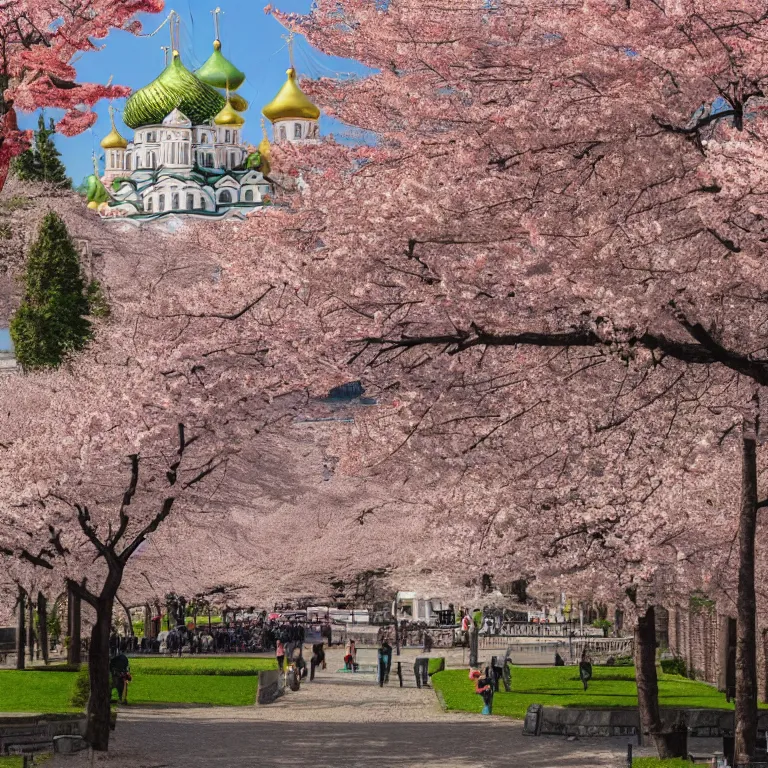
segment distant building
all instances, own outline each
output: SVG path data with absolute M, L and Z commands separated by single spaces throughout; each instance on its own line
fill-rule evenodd
M 89 181 L 88 204 L 104 218 L 120 217 L 138 222 L 156 220 L 172 215 L 209 219 L 240 218 L 272 201 L 273 188 L 268 177 L 270 148 L 266 134 L 257 149 L 247 146 L 242 136 L 248 102 L 236 93 L 247 77 L 223 56 L 216 14 L 217 34 L 212 55 L 200 69 L 193 73 L 182 64 L 177 44 L 164 71 L 152 82 L 129 97 L 122 116 L 125 124 L 134 131 L 132 140 L 125 139 L 116 128 L 112 111 L 112 131 L 100 142 L 105 154 L 105 173 L 99 179 L 98 166 Z M 320 110 L 300 91 L 295 68 L 290 67 L 285 84 L 262 112 L 272 125 L 276 143 L 312 144 L 318 142 Z

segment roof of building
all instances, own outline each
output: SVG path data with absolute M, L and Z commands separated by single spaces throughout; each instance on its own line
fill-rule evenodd
M 175 109 L 180 110 L 195 126 L 207 123 L 222 110 L 226 103 L 226 99 L 212 87 L 199 79 L 183 65 L 178 51 L 174 51 L 173 57 L 167 68 L 150 84 L 134 93 L 127 101 L 123 115 L 124 122 L 133 130 L 148 125 L 159 125 Z
M 301 90 L 296 80 L 296 71 L 292 66 L 287 72 L 287 80 L 273 100 L 263 108 L 262 113 L 272 122 L 287 119 L 300 119 L 317 120 L 321 114 L 319 108 L 311 102 Z
M 214 50 L 208 60 L 194 73 L 201 81 L 213 87 L 221 89 L 236 90 L 244 83 L 247 76 L 223 56 L 221 49 L 221 41 L 217 39 L 214 43 Z

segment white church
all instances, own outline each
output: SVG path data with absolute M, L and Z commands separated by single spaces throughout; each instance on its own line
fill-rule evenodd
M 116 128 L 112 110 L 112 131 L 100 142 L 105 154 L 105 171 L 95 189 L 89 187 L 88 205 L 106 218 L 126 218 L 140 223 L 179 214 L 211 219 L 240 218 L 272 201 L 272 186 L 269 181 L 269 144 L 266 135 L 257 149 L 249 148 L 243 141 L 244 112 L 249 104 L 236 93 L 246 77 L 222 55 L 217 22 L 217 36 L 212 57 L 194 74 L 183 65 L 178 50 L 174 50 L 171 61 L 156 80 L 130 97 L 123 112 L 123 120 L 134 132 L 133 141 L 127 141 Z M 319 109 L 303 94 L 296 81 L 296 72 L 293 66 L 287 71 L 287 80 L 273 101 L 262 110 L 272 125 L 275 142 L 312 143 L 319 139 Z

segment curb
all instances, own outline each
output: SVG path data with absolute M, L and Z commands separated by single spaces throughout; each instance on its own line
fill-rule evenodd
M 447 712 L 448 710 L 444 697 L 441 691 L 435 688 L 433 688 L 437 699 L 440 706 L 444 712 Z

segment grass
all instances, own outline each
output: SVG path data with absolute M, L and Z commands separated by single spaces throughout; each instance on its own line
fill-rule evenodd
M 23 764 L 23 757 L 0 757 L 0 768 L 22 768 Z
M 238 676 L 256 676 L 258 672 L 277 668 L 276 658 L 236 658 L 194 657 L 173 658 L 145 657 L 131 659 L 131 671 L 134 677 L 138 676 L 169 675 Z
M 74 688 L 76 673 L 64 672 L 53 674 L 43 674 L 33 671 L 2 670 L 0 674 L 0 712 L 55 713 L 78 712 L 70 703 Z
M 678 758 L 670 759 L 663 759 L 647 757 L 645 758 L 637 758 L 633 759 L 633 768 L 691 768 L 692 762 Z
M 133 704 L 187 704 L 229 706 L 246 706 L 255 703 L 259 671 L 277 668 L 275 659 L 245 658 L 200 658 L 141 658 L 130 661 L 133 680 L 129 689 L 129 702 Z M 77 672 L 63 671 L 54 674 L 35 671 L 4 671 L 0 672 L 0 712 L 55 713 L 68 713 L 81 711 L 71 703 L 77 677 Z
M 536 703 L 548 706 L 604 708 L 628 708 L 638 706 L 633 667 L 594 667 L 592 680 L 586 693 L 579 678 L 578 667 L 573 666 L 544 668 L 512 667 L 512 689 L 511 693 L 500 692 L 494 696 L 493 713 L 523 720 L 529 705 Z M 711 686 L 674 675 L 662 674 L 659 679 L 660 703 L 662 707 L 707 708 L 733 709 L 733 704 L 725 701 L 724 695 Z M 437 674 L 432 678 L 435 688 L 441 692 L 449 710 L 480 712 L 482 708 L 482 698 L 474 692 L 474 685 L 468 678 L 468 670 L 448 670 Z M 768 708 L 764 703 L 760 708 Z
M 248 676 L 204 675 L 199 674 L 187 675 L 134 674 L 129 687 L 128 698 L 130 704 L 181 704 L 227 706 L 246 706 L 255 704 L 258 678 L 252 675 Z

